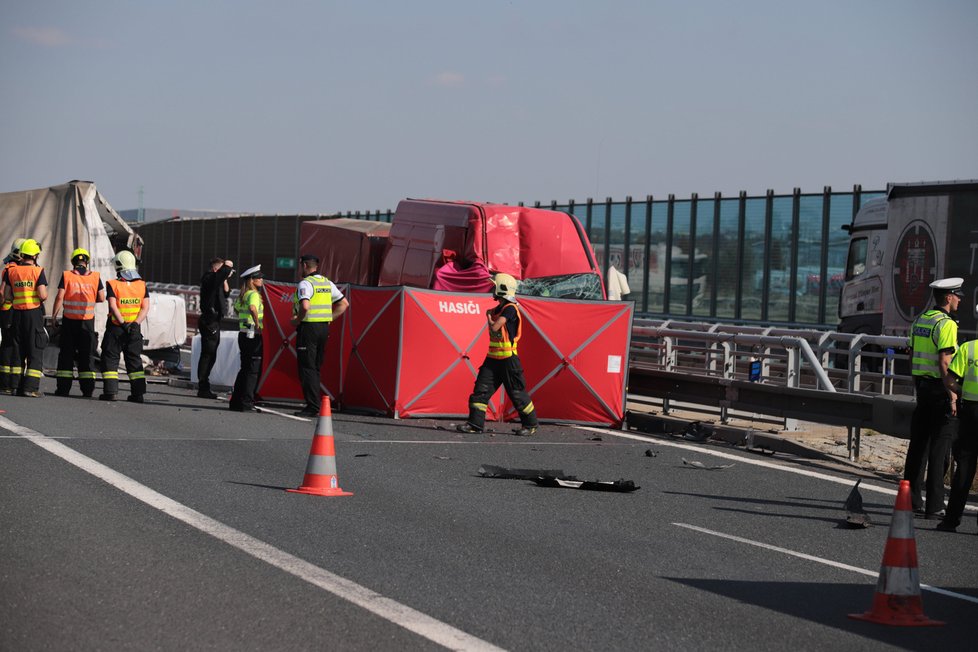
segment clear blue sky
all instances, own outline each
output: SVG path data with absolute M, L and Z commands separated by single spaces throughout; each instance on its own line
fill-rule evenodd
M 886 182 L 978 178 L 978 0 L 758 0 L 348 1 L 165 0 L 160 2 L 9 0 L 0 3 L 0 192 L 55 185 L 76 178 L 93 180 L 116 210 L 136 208 L 141 185 L 146 208 L 214 209 L 285 214 L 387 209 L 406 196 L 510 202 L 721 192 L 820 192 L 823 186 L 881 188 Z

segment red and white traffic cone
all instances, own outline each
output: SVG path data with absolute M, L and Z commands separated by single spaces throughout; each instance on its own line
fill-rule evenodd
M 302 485 L 296 489 L 286 489 L 291 492 L 322 496 L 352 496 L 351 492 L 346 492 L 339 488 L 335 459 L 335 449 L 332 428 L 330 399 L 326 395 L 322 401 L 321 407 Z
M 871 609 L 863 614 L 849 614 L 849 618 L 896 626 L 927 626 L 944 625 L 944 622 L 929 619 L 923 612 L 918 571 L 917 554 L 914 532 L 909 481 L 903 480 L 900 484 L 881 566 L 878 582 Z

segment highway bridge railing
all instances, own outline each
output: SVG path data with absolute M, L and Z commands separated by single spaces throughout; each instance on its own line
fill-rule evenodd
M 758 414 L 783 419 L 785 430 L 795 430 L 799 420 L 846 427 L 849 432 L 850 456 L 857 457 L 862 428 L 907 439 L 914 400 L 905 338 L 782 328 L 769 328 L 663 320 L 635 319 L 630 353 L 628 392 L 630 396 L 661 401 L 663 413 L 668 414 L 675 404 L 691 404 L 718 409 L 721 422 L 727 422 L 732 412 Z

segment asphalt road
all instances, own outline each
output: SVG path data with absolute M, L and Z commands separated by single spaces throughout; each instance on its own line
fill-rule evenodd
M 872 603 L 895 497 L 895 486 L 881 480 L 863 481 L 863 498 L 876 526 L 863 530 L 843 529 L 841 507 L 855 478 L 800 462 L 745 453 L 734 448 L 575 426 L 547 425 L 532 439 L 512 437 L 508 425 L 484 435 L 457 435 L 448 420 L 395 420 L 339 414 L 332 416 L 339 484 L 351 497 L 313 497 L 283 491 L 301 484 L 316 422 L 268 414 L 236 414 L 182 389 L 152 384 L 149 404 L 103 403 L 78 398 L 0 399 L 0 650 L 275 650 L 576 649 L 639 650 L 930 649 L 971 647 L 978 606 L 978 539 L 973 511 L 957 535 L 933 531 L 933 522 L 915 521 L 921 583 L 925 614 L 948 623 L 941 627 L 890 627 L 851 620 L 846 614 L 867 611 Z M 529 481 L 481 478 L 482 464 L 525 469 L 557 469 L 584 480 L 631 480 L 642 488 L 629 494 L 539 487 Z M 692 469 L 683 460 L 732 466 L 718 470 Z

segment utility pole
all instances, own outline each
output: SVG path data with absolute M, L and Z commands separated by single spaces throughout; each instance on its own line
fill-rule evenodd
M 140 186 L 138 192 L 138 207 L 136 221 L 138 223 L 144 223 L 144 216 L 143 197 L 144 193 L 143 186 Z

